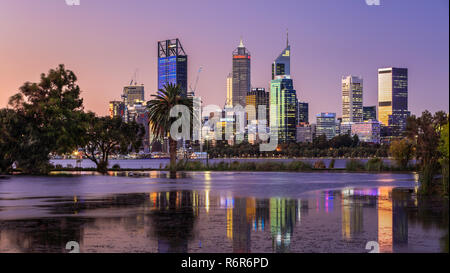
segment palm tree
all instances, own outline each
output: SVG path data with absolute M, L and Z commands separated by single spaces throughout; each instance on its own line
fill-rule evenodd
M 192 117 L 192 100 L 182 96 L 182 91 L 180 86 L 168 82 L 157 94 L 152 95 L 154 98 L 147 103 L 149 121 L 150 125 L 150 129 L 156 138 L 162 139 L 160 138 L 168 137 L 169 141 L 170 167 L 171 174 L 175 174 L 176 170 L 177 146 L 177 140 L 170 136 L 170 128 L 172 123 L 178 118 L 170 117 L 170 110 L 176 105 L 183 105 L 188 107 Z

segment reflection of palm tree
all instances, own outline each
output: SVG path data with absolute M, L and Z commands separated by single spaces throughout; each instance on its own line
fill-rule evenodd
M 167 83 L 157 94 L 151 95 L 155 98 L 148 102 L 147 106 L 149 110 L 148 116 L 149 116 L 150 127 L 155 137 L 160 138 L 169 137 L 169 144 L 170 162 L 171 172 L 176 172 L 176 166 L 177 140 L 170 136 L 170 128 L 172 124 L 177 118 L 170 118 L 170 111 L 174 106 L 179 105 L 187 106 L 192 114 L 192 100 L 182 96 L 182 91 L 179 85 L 175 85 L 171 83 Z
M 179 252 L 186 253 L 188 250 L 188 242 L 193 236 L 193 231 L 195 218 L 192 207 L 193 207 L 193 203 L 192 192 L 188 191 L 177 192 L 160 193 L 158 197 L 158 209 L 152 216 L 153 229 L 158 240 L 158 252 L 181 253 Z

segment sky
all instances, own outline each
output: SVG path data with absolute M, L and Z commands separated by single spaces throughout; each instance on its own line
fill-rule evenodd
M 321 112 L 336 112 L 339 117 L 342 113 L 341 92 L 341 77 L 349 74 L 364 77 L 364 105 L 377 105 L 377 69 L 384 67 L 407 67 L 409 75 L 409 110 L 416 115 L 427 109 L 433 112 L 440 110 L 449 111 L 449 0 L 380 0 L 380 6 L 368 6 L 364 0 L 173 0 L 81 0 L 79 6 L 67 6 L 64 0 L 0 0 L 0 107 L 6 107 L 8 99 L 26 81 L 37 82 L 41 74 L 62 64 L 77 74 L 85 109 L 107 116 L 109 100 L 119 100 L 124 86 L 130 83 L 136 70 L 138 82 L 145 85 L 145 100 L 157 90 L 157 41 L 179 38 L 188 56 L 188 84 L 195 82 L 198 69 L 202 66 L 196 93 L 207 104 L 224 105 L 226 94 L 226 78 L 232 67 L 231 53 L 238 45 L 241 36 L 252 56 L 251 71 L 251 87 L 264 87 L 268 90 L 271 74 L 271 63 L 285 47 L 287 28 L 291 47 L 291 74 L 299 101 L 310 102 L 310 122 L 315 122 L 314 115 Z

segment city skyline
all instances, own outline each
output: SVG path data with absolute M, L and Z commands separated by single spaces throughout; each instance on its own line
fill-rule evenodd
M 127 6 L 136 17 L 128 21 L 116 18 L 122 4 L 115 2 L 109 5 L 99 1 L 95 3 L 83 2 L 79 7 L 68 7 L 62 3 L 18 3 L 11 1 L 0 13 L 7 21 L 0 29 L 1 36 L 6 38 L 0 46 L 0 51 L 9 53 L 0 55 L 0 104 L 4 107 L 9 99 L 25 81 L 37 81 L 40 74 L 63 63 L 77 74 L 87 110 L 92 110 L 101 115 L 107 115 L 109 101 L 120 97 L 123 86 L 129 82 L 134 70 L 140 68 L 138 82 L 145 84 L 145 99 L 149 100 L 156 91 L 157 68 L 154 61 L 157 41 L 178 37 L 189 50 L 188 84 L 193 83 L 199 66 L 204 67 L 195 95 L 201 96 L 205 104 L 216 104 L 223 107 L 226 96 L 226 77 L 231 70 L 230 55 L 242 35 L 246 46 L 252 54 L 251 87 L 262 87 L 268 90 L 271 74 L 271 64 L 286 41 L 285 30 L 289 27 L 289 44 L 293 47 L 291 64 L 299 101 L 309 102 L 310 117 L 322 112 L 335 112 L 341 117 L 341 101 L 340 78 L 345 75 L 361 75 L 364 80 L 364 105 L 377 105 L 377 70 L 384 67 L 406 67 L 409 72 L 409 110 L 414 114 L 419 114 L 426 109 L 433 111 L 448 109 L 448 1 L 433 1 L 429 3 L 414 1 L 383 2 L 380 7 L 367 6 L 363 1 L 343 1 L 338 4 L 329 1 L 319 4 L 309 1 L 295 2 L 284 0 L 284 4 L 295 5 L 302 19 L 292 19 L 288 10 L 285 23 L 268 27 L 272 21 L 253 23 L 240 29 L 236 28 L 237 24 L 246 19 L 243 12 L 236 12 L 236 24 L 228 25 L 224 15 L 232 4 L 218 3 L 214 5 L 216 9 L 224 8 L 218 15 L 220 35 L 210 39 L 210 35 L 216 32 L 212 27 L 202 26 L 209 18 L 209 14 L 185 24 L 178 24 L 187 17 L 175 18 L 175 23 L 149 30 L 141 25 L 148 20 L 138 16 L 146 10 L 154 12 L 159 4 L 150 5 L 132 1 Z M 345 7 L 360 13 L 361 27 L 350 23 L 356 18 L 337 21 L 332 25 L 320 23 L 320 12 L 326 12 L 333 20 Z M 265 5 L 254 3 L 242 3 L 261 15 L 267 14 L 276 5 L 270 2 Z M 181 4 L 191 15 L 199 5 L 204 9 L 213 6 L 205 1 L 189 5 Z M 54 13 L 48 18 L 37 23 L 30 11 L 46 13 L 46 8 Z M 50 37 L 52 31 L 61 31 L 61 41 L 53 45 L 43 41 Z M 344 27 L 356 34 L 357 43 L 336 31 Z M 34 35 L 15 37 L 15 30 L 39 31 L 41 38 Z M 134 46 L 116 41 L 135 39 Z M 61 18 L 65 19 L 65 26 L 54 25 Z M 76 18 L 81 15 L 86 17 L 86 22 L 79 22 Z M 396 26 L 392 29 L 382 28 L 392 23 Z M 30 42 L 34 42 L 34 49 L 29 49 Z M 16 16 L 18 20 L 12 20 L 10 16 Z M 88 30 L 86 24 L 90 24 L 92 30 Z M 399 36 L 399 30 L 407 27 Z M 329 99 L 323 101 L 323 94 Z

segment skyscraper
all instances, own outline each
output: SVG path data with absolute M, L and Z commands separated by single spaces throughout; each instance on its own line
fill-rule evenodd
M 269 116 L 269 92 L 265 92 L 265 88 L 252 88 L 250 92 L 247 93 L 246 100 L 246 105 L 251 105 L 255 107 L 255 113 L 253 113 L 253 117 L 257 120 L 261 119 L 262 120 L 266 119 L 266 124 L 268 124 Z M 263 117 L 259 117 L 258 106 L 263 105 L 266 107 L 266 113 Z M 250 117 L 250 112 L 249 115 Z
M 316 116 L 316 136 L 325 135 L 328 140 L 336 136 L 336 114 L 334 113 L 321 113 Z
M 298 102 L 298 107 L 297 105 L 298 111 L 298 123 L 309 123 L 309 104 L 306 102 Z
M 173 40 L 158 41 L 158 89 L 162 89 L 165 84 L 168 83 L 176 84 L 180 85 L 182 91 L 182 95 L 187 96 L 188 87 L 187 82 L 187 56 L 179 40 L 180 39 L 171 39 Z
M 290 75 L 290 47 L 288 37 L 287 35 L 286 46 L 286 47 L 281 53 L 275 60 L 272 65 L 272 80 L 274 80 L 276 76 Z
M 376 106 L 363 106 L 363 121 L 366 121 L 373 120 L 373 121 L 377 120 L 376 110 Z
M 123 93 L 122 97 L 126 106 L 130 106 L 135 104 L 144 102 L 145 91 L 144 90 L 144 85 L 140 85 L 134 84 L 136 85 L 129 85 L 124 87 L 123 89 Z
M 297 103 L 296 90 L 293 89 L 293 81 L 287 76 L 278 76 L 273 80 L 271 81 L 270 98 L 270 130 L 272 134 L 275 130 L 278 134 L 278 142 L 287 142 L 296 141 L 296 131 Z
M 232 102 L 233 106 L 238 105 L 238 104 L 245 108 L 245 101 L 247 93 L 250 91 L 251 82 L 250 81 L 250 72 L 251 56 L 249 51 L 245 47 L 241 38 L 238 48 L 233 52 L 232 67 Z
M 227 93 L 226 102 L 226 106 L 232 106 L 233 104 L 233 77 L 232 73 L 229 73 L 228 77 L 227 75 L 227 82 L 226 80 L 227 88 Z
M 363 79 L 359 77 L 349 75 L 342 78 L 342 122 L 363 122 Z
M 378 120 L 385 126 L 389 127 L 392 136 L 399 136 L 405 130 L 407 117 L 411 114 L 408 110 L 408 73 L 407 68 L 397 68 L 391 67 L 389 68 L 384 68 L 378 69 Z

